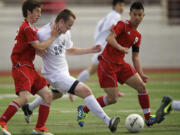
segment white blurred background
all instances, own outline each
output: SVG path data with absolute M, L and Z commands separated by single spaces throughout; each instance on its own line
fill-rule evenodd
M 142 42 L 140 51 L 140 55 L 143 67 L 148 68 L 180 68 L 180 4 L 180 0 L 145 0 L 141 2 L 143 2 L 145 6 L 145 13 L 146 15 L 142 24 L 140 25 L 139 30 L 142 35 Z M 95 28 L 97 21 L 103 17 L 112 10 L 111 5 L 111 0 L 47 0 L 50 1 L 48 7 L 50 7 L 53 2 L 61 4 L 59 8 L 65 7 L 72 10 L 76 14 L 77 18 L 76 22 L 72 28 L 72 39 L 74 42 L 74 47 L 81 47 L 85 48 L 93 46 L 93 36 Z M 16 32 L 23 19 L 22 17 L 21 8 L 22 0 L 0 0 L 0 70 L 2 71 L 11 69 L 11 65 L 10 56 L 12 49 L 14 45 L 14 40 Z M 70 69 L 82 69 L 87 67 L 91 62 L 91 55 L 84 55 L 80 56 L 68 56 L 68 61 Z M 56 16 L 56 11 L 60 10 L 52 8 L 47 12 L 43 12 L 42 16 L 37 24 L 37 28 L 42 26 L 50 21 L 53 21 Z M 126 0 L 127 4 L 123 15 L 123 19 L 129 19 L 129 8 L 130 4 L 134 0 Z M 41 67 L 41 58 L 36 57 L 35 65 L 39 70 Z M 131 54 L 125 57 L 127 61 L 131 63 Z

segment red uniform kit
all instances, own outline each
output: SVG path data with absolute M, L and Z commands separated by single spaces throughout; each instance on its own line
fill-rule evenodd
M 112 46 L 108 43 L 105 48 L 103 52 L 99 57 L 98 74 L 100 85 L 103 88 L 117 87 L 117 82 L 123 84 L 125 81 L 136 73 L 136 70 L 130 65 L 124 61 L 124 58 L 125 54 Z M 129 48 L 132 46 L 136 47 L 134 48 L 139 48 L 141 40 L 141 35 L 138 31 L 133 29 L 131 26 L 130 21 L 119 21 L 116 26 L 115 25 L 112 29 L 117 36 L 116 39 L 119 44 L 124 47 Z
M 16 93 L 17 95 L 20 91 L 25 90 L 27 90 L 33 94 L 35 94 L 41 89 L 48 84 L 48 82 L 36 72 L 34 66 L 33 62 L 35 58 L 35 50 L 31 45 L 30 43 L 34 41 L 37 41 L 36 35 L 37 29 L 33 26 L 28 23 L 26 19 L 25 19 L 20 27 L 18 32 L 16 38 L 15 37 L 16 42 L 11 55 L 12 67 L 12 75 L 14 80 Z

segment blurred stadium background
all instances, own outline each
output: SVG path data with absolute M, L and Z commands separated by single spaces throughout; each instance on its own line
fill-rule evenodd
M 180 71 L 180 57 L 179 53 L 180 49 L 180 0 L 142 0 L 145 6 L 145 11 L 146 15 L 142 24 L 140 25 L 139 30 L 142 34 L 142 44 L 140 53 L 142 64 L 145 69 L 175 69 Z M 76 14 L 77 18 L 76 22 L 72 28 L 72 38 L 74 42 L 74 47 L 81 47 L 85 48 L 93 46 L 93 36 L 95 28 L 97 21 L 106 15 L 111 9 L 111 0 L 41 0 L 44 4 L 42 16 L 37 24 L 38 28 L 42 26 L 55 18 L 56 14 L 63 8 L 69 8 Z M 0 70 L 4 72 L 10 70 L 11 66 L 10 55 L 14 44 L 14 40 L 16 32 L 22 20 L 21 5 L 23 0 L 0 0 L 0 41 L 1 42 L 0 49 Z M 91 62 L 91 55 L 86 55 L 82 56 L 68 56 L 68 60 L 70 69 L 82 69 L 87 67 Z M 127 19 L 130 17 L 128 16 L 130 3 L 135 0 L 126 0 L 127 4 L 125 11 L 123 15 L 123 19 Z M 41 59 L 37 56 L 35 64 L 38 69 L 40 69 L 42 64 Z M 126 58 L 131 64 L 131 53 Z

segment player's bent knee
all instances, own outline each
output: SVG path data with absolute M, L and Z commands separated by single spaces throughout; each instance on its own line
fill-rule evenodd
M 138 92 L 143 93 L 147 92 L 146 91 L 146 86 L 144 82 L 143 82 L 138 86 L 138 90 L 137 88 Z
M 44 101 L 45 102 L 49 104 L 51 103 L 52 99 L 53 95 L 52 97 L 52 92 L 48 90 L 49 91 L 46 91 L 42 97 Z
M 108 100 L 108 104 L 113 104 L 117 103 L 118 98 L 109 98 Z
M 75 91 L 75 95 L 79 96 L 80 97 L 84 98 L 90 95 L 92 95 L 92 90 L 91 92 L 90 88 L 88 88 L 85 84 L 81 83 L 79 83 L 76 88 Z

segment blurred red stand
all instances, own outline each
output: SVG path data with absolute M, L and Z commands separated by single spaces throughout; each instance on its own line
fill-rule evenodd
M 42 2 L 42 12 L 47 13 L 59 13 L 60 11 L 66 7 L 66 0 L 44 0 L 40 1 Z

